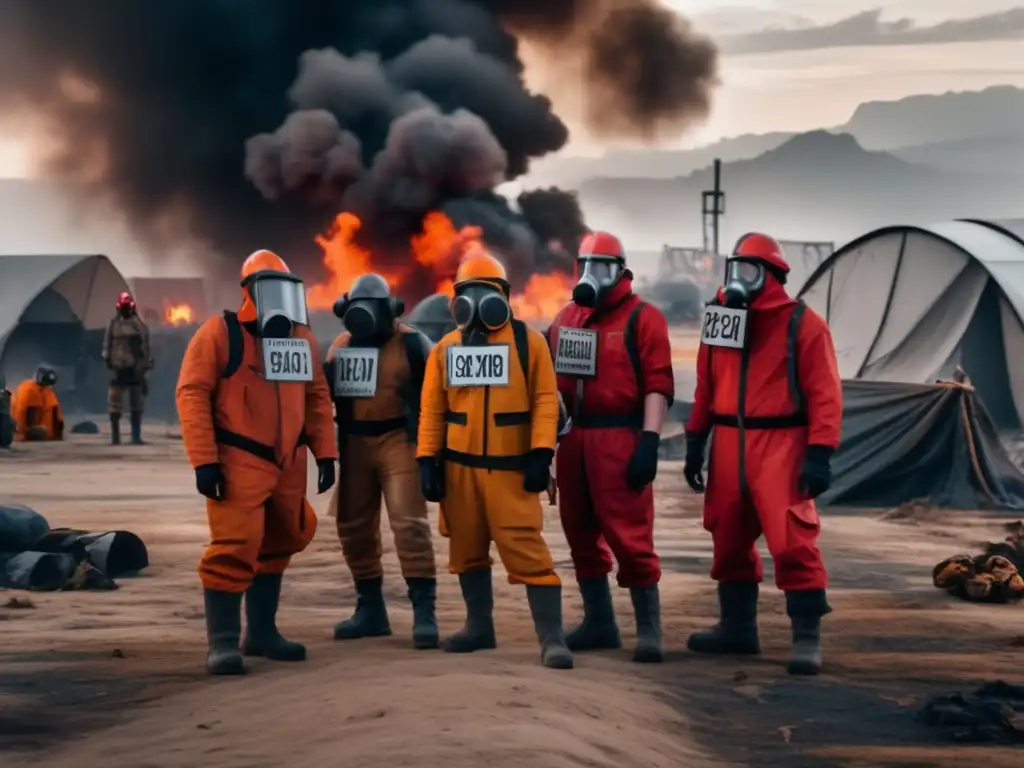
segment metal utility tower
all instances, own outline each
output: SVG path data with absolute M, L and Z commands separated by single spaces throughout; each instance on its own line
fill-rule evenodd
M 713 190 L 702 192 L 702 215 L 703 251 L 719 255 L 719 218 L 725 215 L 725 194 L 721 189 L 721 160 L 715 158 L 713 167 L 714 181 Z

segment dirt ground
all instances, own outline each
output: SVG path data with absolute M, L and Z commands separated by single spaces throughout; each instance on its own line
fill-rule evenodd
M 1024 607 L 963 605 L 930 586 L 930 570 L 935 561 L 1000 535 L 998 519 L 932 512 L 912 519 L 841 513 L 827 515 L 822 542 L 834 581 L 825 631 L 826 672 L 816 679 L 791 679 L 784 670 L 789 635 L 781 595 L 769 586 L 762 597 L 763 659 L 705 659 L 685 652 L 686 634 L 715 620 L 714 589 L 707 577 L 711 544 L 699 521 L 700 499 L 684 490 L 679 465 L 662 465 L 657 482 L 659 509 L 657 538 L 665 568 L 662 597 L 668 663 L 653 668 L 631 664 L 628 650 L 578 656 L 575 671 L 542 670 L 522 590 L 497 580 L 498 650 L 464 657 L 411 650 L 409 611 L 389 534 L 385 534 L 386 585 L 395 636 L 381 640 L 333 643 L 330 626 L 352 610 L 355 599 L 330 519 L 323 518 L 316 540 L 288 573 L 280 624 L 288 635 L 309 645 L 310 661 L 295 665 L 256 661 L 244 679 L 208 679 L 204 674 L 204 633 L 196 561 L 206 536 L 204 511 L 180 445 L 160 428 L 150 446 L 111 448 L 102 436 L 75 437 L 67 444 L 24 447 L 0 456 L 2 501 L 29 504 L 57 526 L 136 531 L 149 546 L 152 566 L 113 593 L 0 594 L 0 765 L 103 766 L 107 768 L 182 768 L 215 762 L 222 768 L 361 766 L 575 768 L 758 766 L 951 766 L 982 758 L 990 768 L 1021 765 L 1019 748 L 954 747 L 914 720 L 921 703 L 930 695 L 970 690 L 985 679 L 1024 683 Z M 567 580 L 566 619 L 575 621 L 580 610 L 555 510 L 551 508 L 547 536 Z M 443 632 L 458 629 L 464 616 L 455 577 L 441 575 L 438 614 Z M 627 594 L 615 597 L 627 645 L 634 638 Z M 12 597 L 29 598 L 33 607 L 1 607 Z M 317 510 L 325 512 L 327 497 L 314 497 Z

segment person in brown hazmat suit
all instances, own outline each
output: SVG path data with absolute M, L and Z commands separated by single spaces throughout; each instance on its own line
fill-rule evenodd
M 300 661 L 306 658 L 305 646 L 282 638 L 276 623 L 283 574 L 293 556 L 306 548 L 316 532 L 317 518 L 306 498 L 308 445 L 318 465 L 318 493 L 324 493 L 334 485 L 337 455 L 332 426 L 331 397 L 315 339 L 310 331 L 302 280 L 291 274 L 283 260 L 269 251 L 257 251 L 246 260 L 241 270 L 242 304 L 238 313 L 227 312 L 202 324 L 191 340 L 185 354 L 177 386 L 176 399 L 185 450 L 195 473 L 197 490 L 205 497 L 211 540 L 200 561 L 209 645 L 207 671 L 216 675 L 244 673 L 242 654 L 282 661 Z M 241 601 L 245 594 L 246 636 L 240 653 Z
M 136 303 L 128 292 L 122 292 L 115 305 L 116 313 L 107 327 L 102 348 L 102 358 L 112 376 L 108 391 L 108 409 L 111 427 L 111 443 L 118 446 L 121 442 L 120 422 L 126 394 L 129 402 L 132 444 L 142 445 L 141 428 L 145 397 L 148 389 L 148 373 L 153 369 L 153 360 L 149 329 L 137 314 Z
M 13 419 L 15 426 L 15 439 L 19 441 L 59 441 L 64 439 L 64 422 L 62 408 L 52 388 L 57 383 L 57 375 L 53 368 L 40 364 L 33 379 L 26 379 L 18 386 L 13 394 L 11 406 Z
M 438 648 L 439 634 L 436 619 L 436 566 L 426 502 L 421 492 L 419 472 L 415 456 L 415 440 L 425 365 L 432 345 L 425 335 L 396 321 L 405 309 L 402 300 L 392 296 L 386 280 L 378 274 L 366 274 L 354 281 L 351 291 L 334 304 L 335 315 L 343 319 L 346 330 L 330 346 L 327 360 L 328 380 L 333 384 L 336 419 L 338 425 L 339 479 L 331 501 L 343 554 L 352 575 L 358 597 L 354 615 L 334 626 L 335 640 L 392 635 L 382 591 L 381 497 L 383 493 L 397 553 L 413 610 L 413 644 L 418 649 Z
M 466 255 L 456 274 L 452 312 L 458 328 L 441 339 L 427 361 L 422 397 L 417 449 L 423 493 L 428 500 L 441 503 L 440 530 L 449 540 L 449 569 L 457 574 L 468 612 L 464 628 L 442 642 L 444 652 L 463 653 L 496 648 L 490 546 L 493 540 L 512 584 L 525 584 L 544 666 L 570 670 L 574 658 L 565 643 L 562 620 L 561 583 L 542 533 L 543 517 L 539 494 L 547 491 L 557 435 L 559 408 L 554 368 L 544 336 L 512 317 L 509 286 L 504 267 L 480 246 Z

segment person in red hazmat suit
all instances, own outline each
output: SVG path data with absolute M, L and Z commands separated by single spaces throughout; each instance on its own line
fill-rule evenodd
M 827 576 L 817 541 L 821 524 L 814 498 L 828 489 L 831 481 L 830 460 L 840 441 L 842 410 L 841 383 L 833 344 L 827 324 L 819 315 L 788 295 L 784 287 L 789 269 L 779 242 L 767 235 L 755 233 L 741 237 L 727 263 L 727 281 L 706 311 L 697 363 L 697 382 L 692 413 L 686 426 L 687 448 L 684 476 L 693 490 L 705 493 L 703 524 L 713 537 L 712 579 L 717 582 L 721 621 L 712 628 L 692 634 L 687 644 L 693 652 L 714 654 L 756 654 L 760 652 L 756 615 L 759 586 L 764 573 L 755 543 L 763 532 L 774 562 L 776 586 L 785 592 L 793 642 L 789 670 L 793 674 L 816 674 L 821 667 L 820 618 L 831 610 L 826 598 Z M 706 491 L 703 475 L 706 443 L 714 429 Z
M 562 621 L 561 583 L 542 533 L 543 515 L 539 494 L 547 491 L 557 437 L 559 408 L 554 370 L 544 336 L 512 316 L 509 285 L 503 265 L 482 249 L 469 252 L 460 265 L 455 278 L 451 312 L 458 328 L 442 338 L 428 357 L 422 390 L 417 449 L 423 495 L 429 501 L 440 502 L 440 533 L 449 539 L 449 569 L 458 576 L 467 611 L 465 628 L 444 640 L 441 648 L 448 653 L 467 653 L 496 647 L 490 548 L 493 540 L 512 584 L 524 584 L 545 667 L 571 670 L 574 658 L 565 644 Z
M 205 497 L 211 540 L 200 560 L 199 573 L 203 585 L 209 646 L 207 669 L 213 675 L 244 673 L 242 654 L 282 661 L 305 660 L 305 647 L 282 637 L 276 624 L 282 577 L 293 555 L 305 550 L 315 533 L 318 519 L 306 498 L 307 448 L 313 452 L 318 466 L 318 493 L 324 493 L 334 485 L 337 454 L 334 437 L 332 402 L 316 341 L 309 329 L 303 284 L 276 254 L 261 249 L 248 257 L 241 269 L 242 302 L 239 312 L 209 319 L 197 331 L 186 349 L 175 394 L 185 450 L 195 473 L 197 490 Z M 245 598 L 246 634 L 240 649 L 242 594 Z
M 578 258 L 579 279 L 570 302 L 555 320 L 548 334 L 560 389 L 571 422 L 560 443 L 556 458 L 556 477 L 561 520 L 570 549 L 583 602 L 584 621 L 566 635 L 572 651 L 621 647 L 620 635 L 614 614 L 608 575 L 617 560 L 619 586 L 629 589 L 637 624 L 637 642 L 633 658 L 638 662 L 655 663 L 663 661 L 659 598 L 660 564 L 653 542 L 654 506 L 652 483 L 656 476 L 661 427 L 675 393 L 667 320 L 657 308 L 641 301 L 632 291 L 632 279 L 620 240 L 611 234 L 596 231 L 583 237 Z

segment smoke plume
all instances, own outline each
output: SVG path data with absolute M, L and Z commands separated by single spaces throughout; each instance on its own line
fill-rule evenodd
M 669 129 L 680 131 L 706 116 L 716 78 L 717 54 L 713 45 L 653 0 L 380 0 L 374 2 L 190 0 L 168 2 L 51 0 L 2 4 L 0 11 L 0 111 L 27 110 L 45 122 L 54 147 L 45 169 L 59 179 L 77 182 L 89 196 L 109 195 L 128 214 L 137 233 L 158 252 L 170 239 L 193 241 L 235 263 L 258 247 L 276 248 L 299 271 L 315 278 L 319 252 L 311 239 L 343 208 L 364 219 L 360 235 L 389 259 L 407 259 L 403 246 L 429 209 L 442 209 L 459 225 L 476 224 L 510 259 L 514 280 L 538 270 L 561 268 L 585 227 L 575 196 L 553 189 L 522 195 L 518 212 L 492 190 L 499 182 L 525 174 L 531 160 L 561 149 L 569 138 L 549 99 L 526 89 L 518 47 L 522 38 L 561 61 L 580 61 L 587 127 L 597 135 L 647 138 Z

